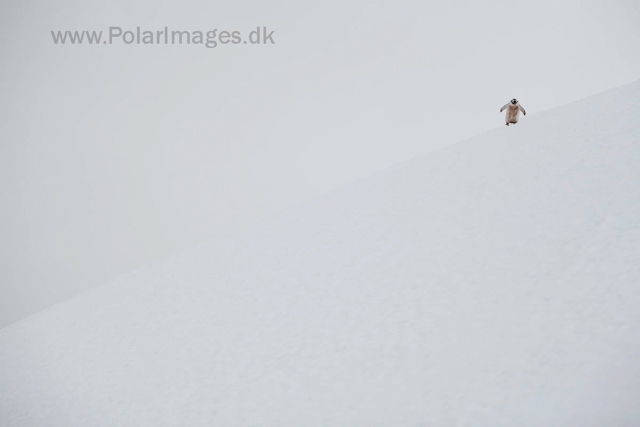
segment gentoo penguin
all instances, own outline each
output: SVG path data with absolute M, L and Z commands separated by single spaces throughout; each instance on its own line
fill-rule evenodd
M 526 116 L 526 110 L 519 104 L 518 100 L 514 98 L 508 103 L 503 106 L 500 110 L 501 112 L 507 109 L 506 115 L 505 117 L 506 125 L 514 124 L 518 122 L 519 115 L 520 111 Z

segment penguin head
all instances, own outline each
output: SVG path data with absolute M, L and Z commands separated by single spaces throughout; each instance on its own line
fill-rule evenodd
M 516 98 L 513 98 L 511 101 L 512 104 L 515 105 L 519 102 L 518 101 Z

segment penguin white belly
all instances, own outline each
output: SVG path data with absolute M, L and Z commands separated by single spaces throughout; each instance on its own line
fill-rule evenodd
M 518 122 L 519 114 L 519 107 L 510 105 L 507 110 L 506 121 L 508 123 L 516 123 Z

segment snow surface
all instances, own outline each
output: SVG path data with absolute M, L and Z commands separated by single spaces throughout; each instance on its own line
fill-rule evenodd
M 5 426 L 367 425 L 500 426 L 640 426 L 640 81 L 546 112 L 526 115 L 517 126 L 501 128 L 387 170 L 283 214 L 231 240 L 199 247 L 146 267 L 0 331 L 0 425 Z

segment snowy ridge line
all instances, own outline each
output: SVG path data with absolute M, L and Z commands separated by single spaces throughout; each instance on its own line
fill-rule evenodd
M 327 191 L 320 195 L 310 197 L 294 206 L 275 211 L 262 220 L 255 221 L 240 231 L 220 237 L 211 242 L 202 242 L 192 247 L 186 248 L 174 253 L 160 257 L 152 262 L 145 264 L 123 273 L 105 282 L 99 284 L 68 299 L 55 304 L 36 313 L 30 315 L 0 329 L 0 334 L 4 331 L 17 326 L 49 311 L 60 305 L 99 291 L 103 287 L 124 281 L 140 272 L 165 263 L 184 254 L 222 242 L 231 241 L 242 236 L 251 235 L 279 219 L 284 215 L 289 214 L 310 204 L 319 203 L 337 193 L 345 191 L 376 178 L 385 176 L 413 163 L 449 150 L 453 150 L 469 142 L 482 137 L 488 137 L 494 133 L 514 131 L 510 129 L 506 129 L 502 126 L 496 126 L 496 128 L 456 142 L 421 155 L 391 165 Z M 560 106 L 536 112 L 529 112 L 528 119 L 553 113 L 560 109 L 569 108 L 574 105 L 607 92 L 614 90 L 623 92 L 625 88 L 632 86 L 636 81 L 618 87 L 612 88 L 600 93 L 593 94 Z M 518 124 L 525 124 L 525 119 Z
M 214 425 L 471 425 L 475 426 L 634 425 L 640 421 L 640 367 L 640 264 L 640 81 L 544 112 L 529 115 L 514 127 L 503 127 L 391 167 L 274 216 L 228 239 L 208 243 L 146 266 L 110 284 L 0 332 L 0 424 L 9 426 Z

